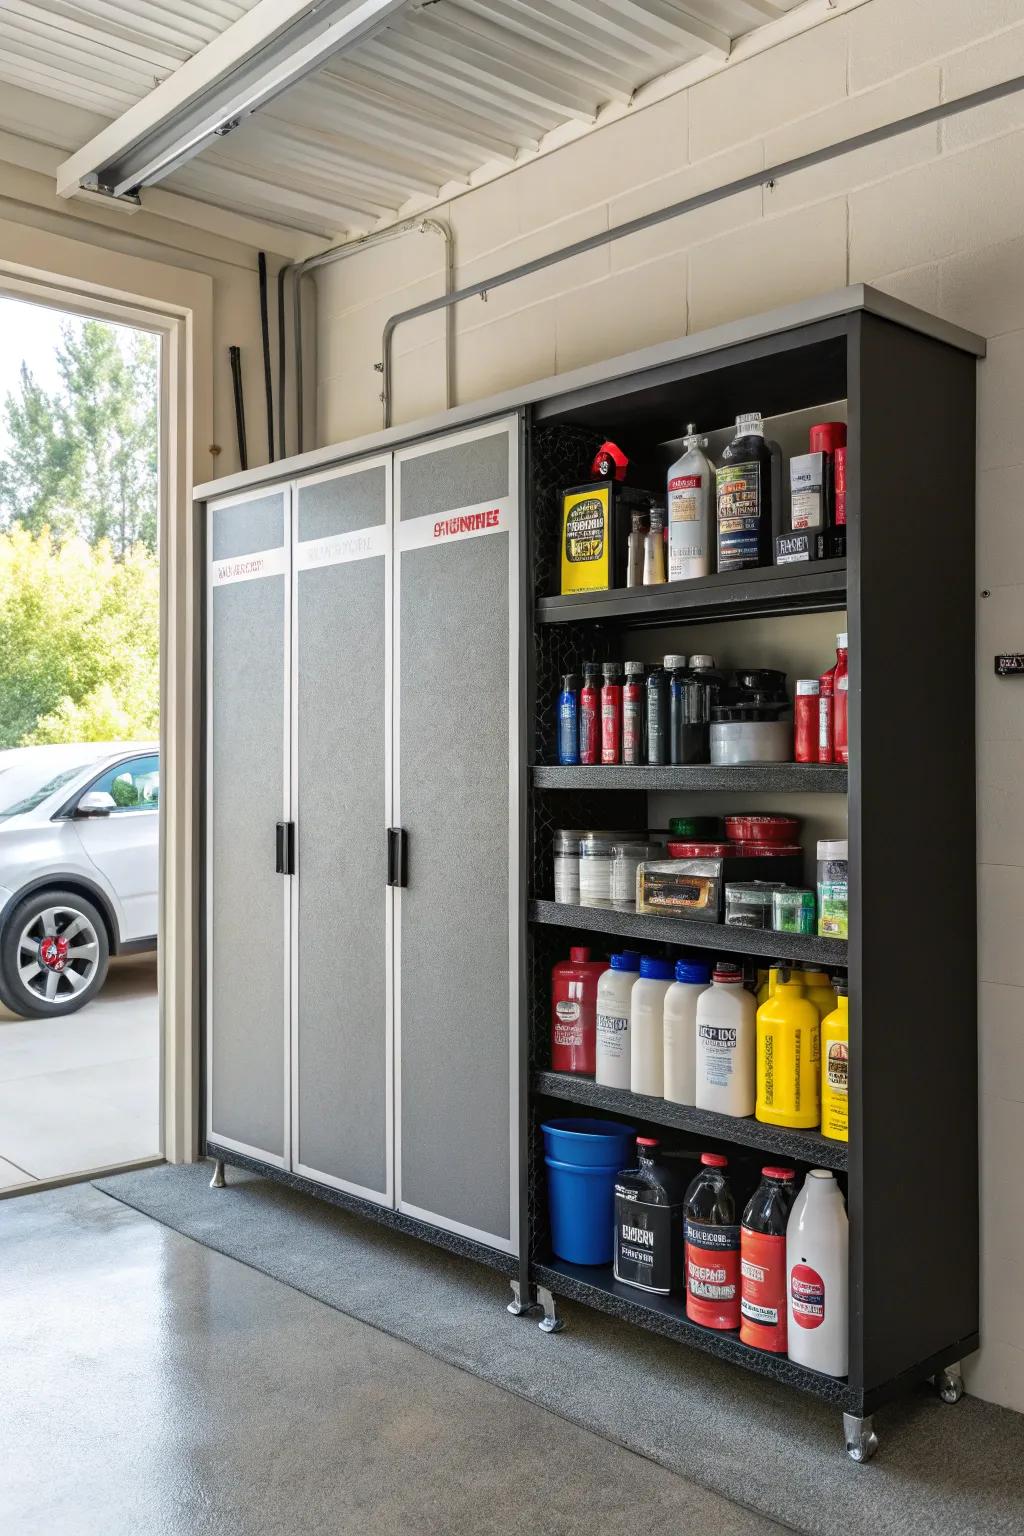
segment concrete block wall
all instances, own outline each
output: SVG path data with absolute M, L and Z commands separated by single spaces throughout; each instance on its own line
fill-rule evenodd
M 983 1245 L 983 1349 L 969 1366 L 968 1387 L 979 1395 L 1024 1410 L 1024 944 L 1024 684 L 993 677 L 995 652 L 1024 649 L 1024 439 L 1017 428 L 1024 377 L 1024 92 L 993 105 L 845 157 L 659 227 L 460 306 L 457 323 L 457 397 L 464 400 L 850 283 L 867 281 L 987 336 L 990 354 L 981 366 L 978 439 L 978 847 Z M 834 19 L 452 201 L 440 211 L 455 228 L 459 283 L 473 281 L 642 212 L 1024 71 L 1024 0 L 840 0 Z M 417 235 L 343 263 L 322 277 L 319 286 L 319 441 L 336 441 L 379 427 L 379 340 L 386 316 L 441 291 L 441 242 Z M 399 330 L 396 340 L 395 421 L 404 421 L 443 407 L 442 322 L 437 315 Z M 958 1105 L 935 1105 L 937 1136 Z M 950 1212 L 950 1243 L 956 1243 L 956 1213 Z M 913 428 L 913 401 L 907 401 L 908 437 Z

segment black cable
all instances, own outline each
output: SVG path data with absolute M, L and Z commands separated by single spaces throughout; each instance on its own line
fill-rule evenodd
M 235 411 L 236 436 L 240 470 L 247 470 L 248 466 L 243 390 L 241 369 L 240 346 L 229 346 L 229 359 L 231 368 Z
M 291 264 L 284 264 L 279 268 L 277 286 L 278 322 L 278 417 L 279 453 L 282 460 L 287 456 L 286 435 L 286 327 L 285 301 L 286 279 Z
M 271 356 L 270 351 L 270 342 L 266 254 L 260 250 L 258 257 L 259 294 L 263 360 L 266 400 L 268 447 L 269 462 L 275 462 L 275 446 Z

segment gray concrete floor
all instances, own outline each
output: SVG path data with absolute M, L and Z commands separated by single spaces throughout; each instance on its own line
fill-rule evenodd
M 55 1020 L 20 1019 L 0 1006 L 0 1191 L 46 1179 L 118 1165 L 159 1154 L 159 1038 L 156 957 L 153 953 L 112 961 L 105 986 L 97 999 L 77 1012 Z
M 85 1185 L 0 1201 L 0 1421 L 3 1425 L 0 1492 L 3 1536 L 322 1536 L 488 1536 L 633 1536 L 637 1535 L 767 1536 L 784 1528 L 474 1376 L 469 1375 L 169 1230 Z

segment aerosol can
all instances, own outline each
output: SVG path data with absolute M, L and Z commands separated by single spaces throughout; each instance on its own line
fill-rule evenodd
M 667 480 L 668 552 L 668 581 L 704 577 L 713 572 L 715 467 L 703 452 L 708 440 L 697 433 L 695 425 L 690 423 L 684 438 L 685 453 L 669 468 Z

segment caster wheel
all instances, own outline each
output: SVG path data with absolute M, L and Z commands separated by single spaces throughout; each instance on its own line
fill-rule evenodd
M 855 1463 L 864 1464 L 873 1457 L 878 1448 L 878 1439 L 873 1427 L 872 1417 L 860 1418 L 854 1415 L 844 1414 L 844 1429 L 847 1455 Z
M 964 1393 L 963 1381 L 959 1371 L 954 1368 L 947 1368 L 935 1376 L 934 1381 L 941 1401 L 951 1405 L 960 1401 Z

